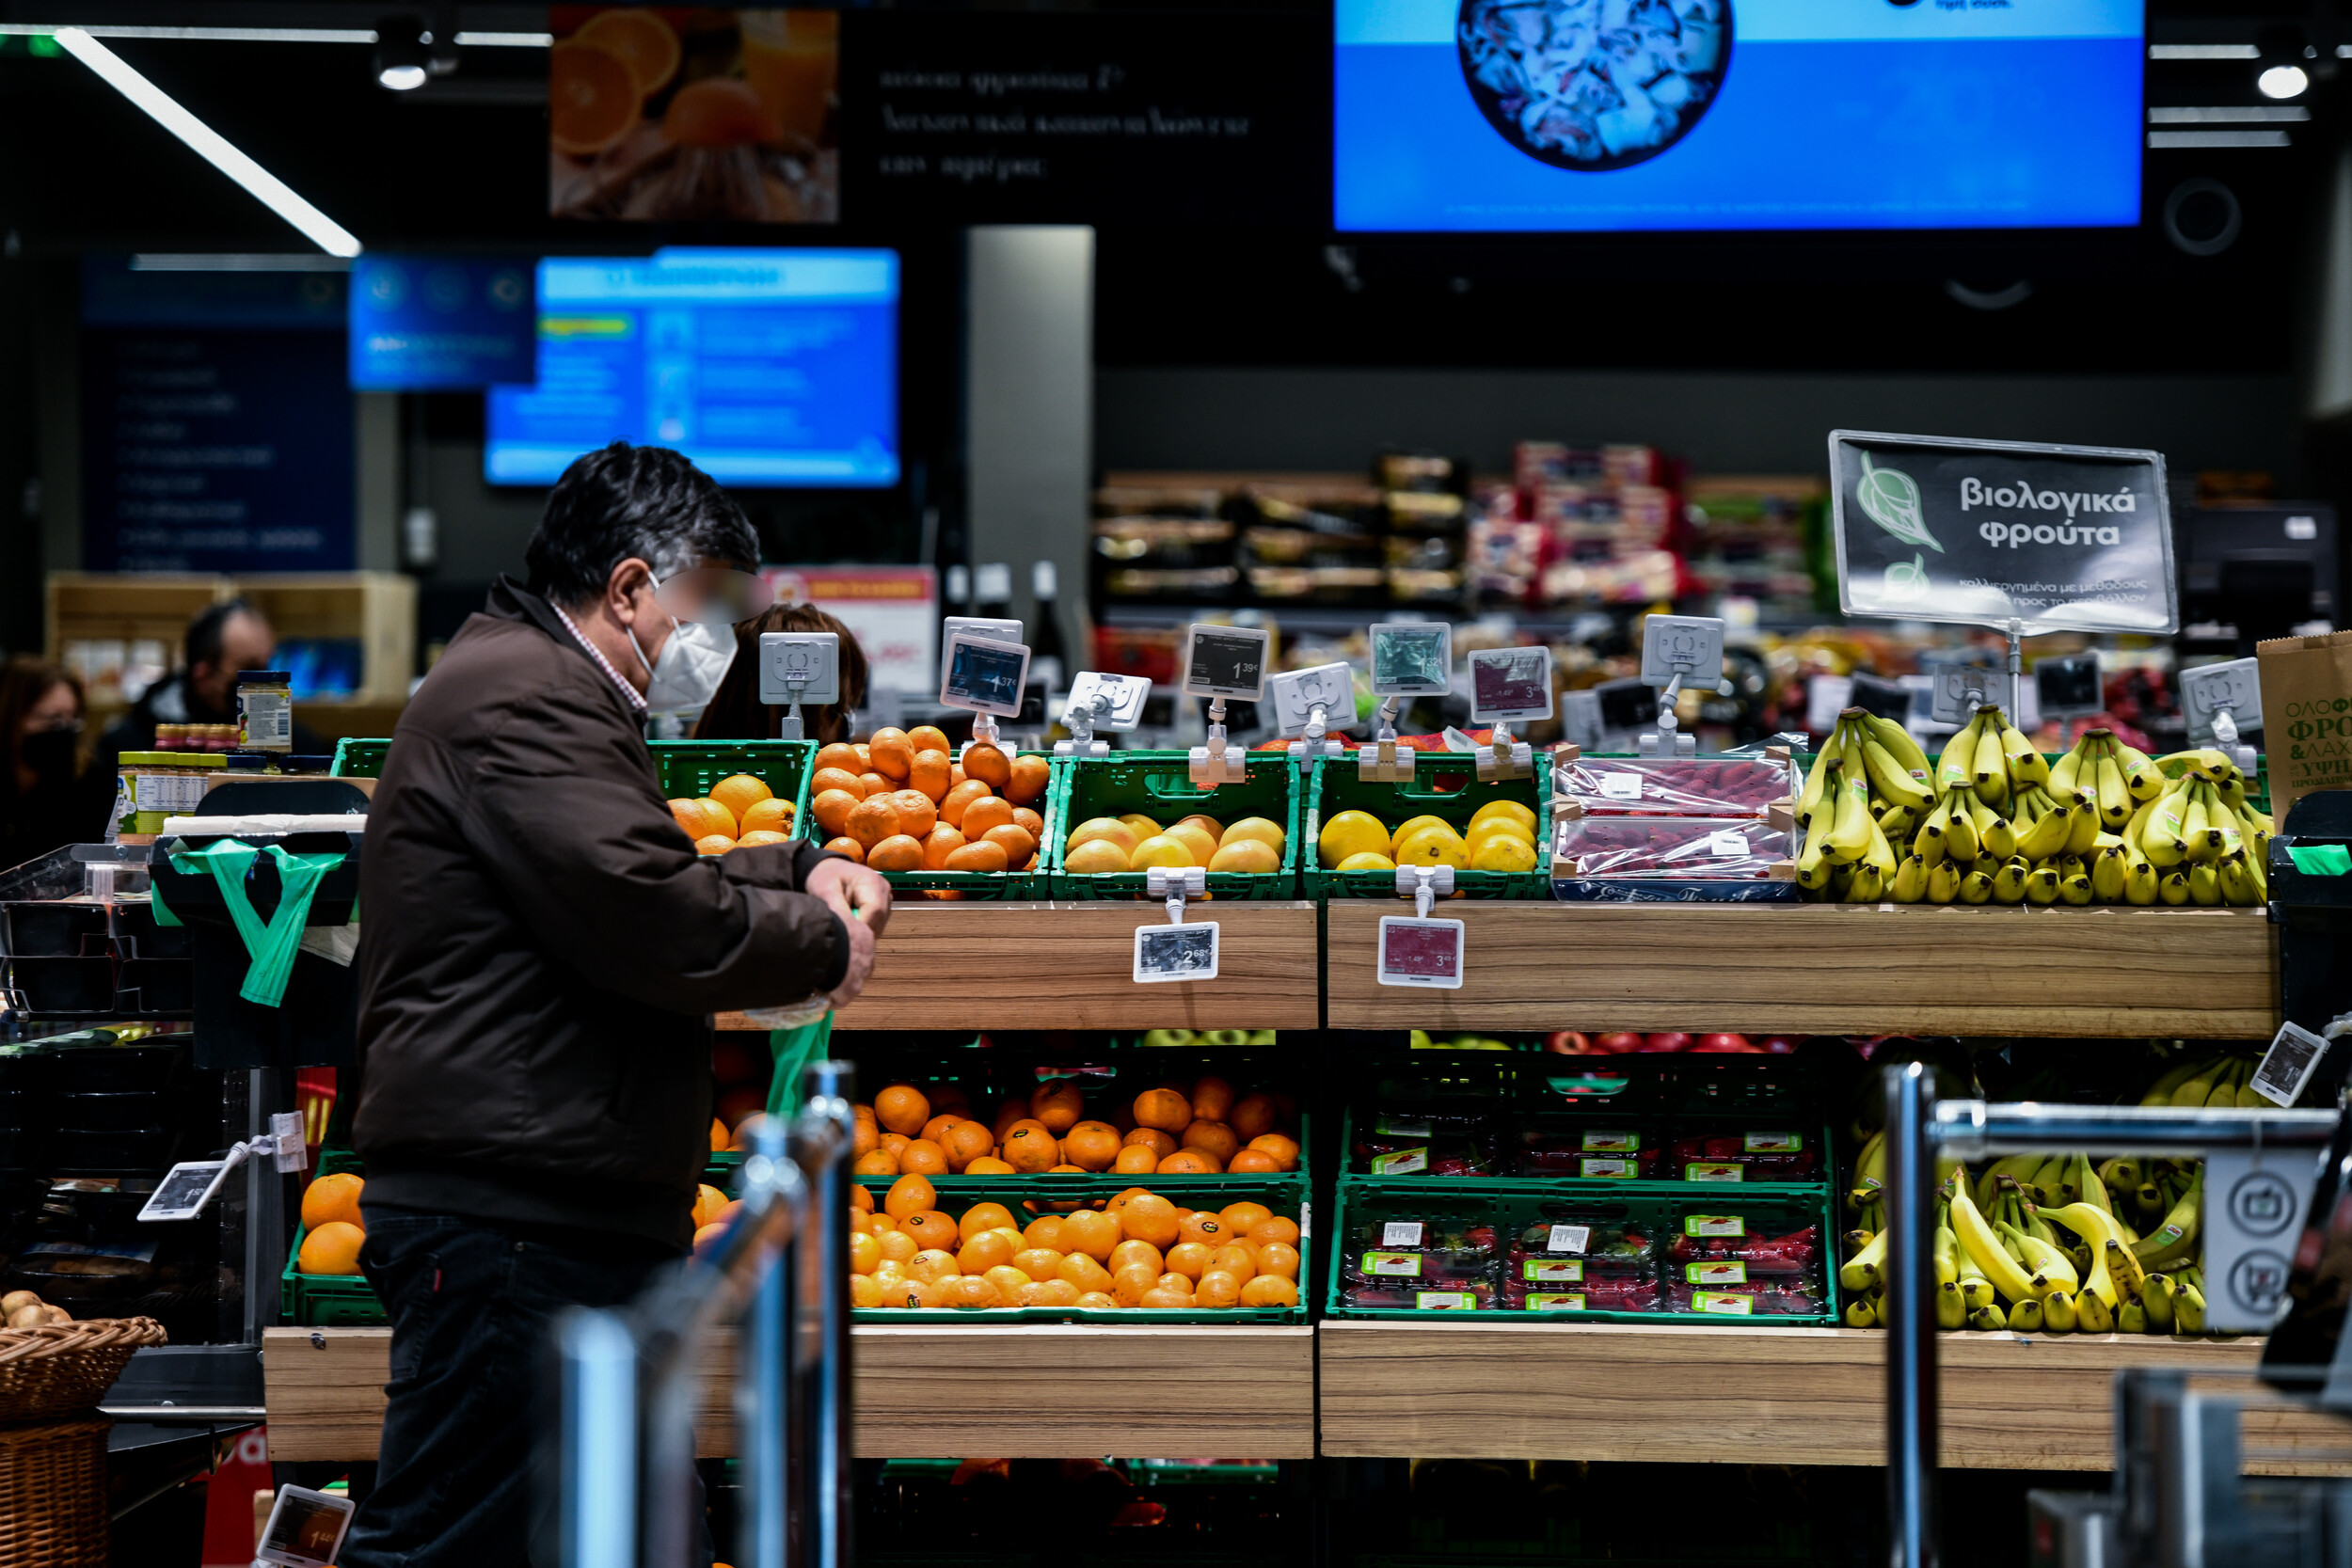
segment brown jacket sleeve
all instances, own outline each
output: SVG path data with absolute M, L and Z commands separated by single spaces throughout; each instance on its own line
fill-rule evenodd
M 589 983 L 662 1008 L 691 1014 L 784 1005 L 821 990 L 846 960 L 845 934 L 823 900 L 797 891 L 811 858 L 805 845 L 755 847 L 719 857 L 699 857 L 652 785 L 641 741 L 614 731 L 609 714 L 565 713 L 567 703 L 610 701 L 608 694 L 556 689 L 535 693 L 529 709 L 509 713 L 482 748 L 460 821 L 469 847 L 546 950 L 568 963 Z

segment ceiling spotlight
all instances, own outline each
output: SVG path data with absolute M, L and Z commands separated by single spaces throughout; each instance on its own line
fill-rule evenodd
M 421 87 L 428 79 L 429 52 L 421 24 L 413 17 L 393 17 L 384 19 L 377 24 L 373 65 L 379 84 L 389 90 L 404 92 Z
M 2302 95 L 2309 87 L 2309 76 L 2302 67 L 2289 64 L 2268 66 L 2260 72 L 2256 83 L 2259 92 L 2273 100 L 2289 100 Z

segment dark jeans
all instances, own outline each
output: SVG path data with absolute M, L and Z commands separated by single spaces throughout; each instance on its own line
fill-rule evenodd
M 377 1210 L 369 1213 L 361 1270 L 389 1308 L 393 1331 L 376 1487 L 358 1511 L 339 1560 L 344 1568 L 518 1568 L 531 1558 L 532 1524 L 552 1503 L 533 1465 L 557 1415 L 548 1378 L 553 1322 L 566 1306 L 617 1306 L 633 1298 L 664 1264 L 615 1244 L 612 1257 L 591 1256 L 592 1242 L 558 1246 L 454 1216 Z M 705 1531 L 694 1561 L 708 1564 L 712 1553 Z

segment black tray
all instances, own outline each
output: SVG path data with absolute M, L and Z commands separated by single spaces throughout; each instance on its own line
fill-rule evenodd
M 110 958 L 22 957 L 9 959 L 12 985 L 23 996 L 27 1009 L 36 1014 L 93 1014 L 112 1012 L 116 1005 L 114 960 Z
M 183 1043 L 81 1047 L 58 1051 L 53 1056 L 56 1087 L 70 1093 L 155 1089 L 167 1088 L 183 1062 L 187 1059 L 187 1047 Z
M 193 1009 L 195 983 L 193 959 L 169 958 L 124 958 L 118 976 L 119 1009 L 127 1015 L 188 1012 Z
M 170 1128 L 151 1126 L 132 1131 L 105 1131 L 62 1128 L 55 1134 L 52 1162 L 57 1175 L 156 1174 L 170 1164 L 180 1135 Z
M 54 1132 L 49 1127 L 0 1128 L 0 1170 L 23 1170 L 45 1167 L 51 1160 Z
M 192 958 L 194 951 L 193 933 L 184 926 L 164 926 L 157 923 L 150 904 L 125 902 L 115 905 L 114 931 L 117 938 L 127 944 L 121 950 L 124 957 L 141 959 Z
M 160 1091 L 108 1091 L 61 1094 L 50 1100 L 54 1116 L 53 1125 L 99 1132 L 133 1132 L 163 1126 L 171 1118 L 171 1096 Z
M 6 905 L 7 952 L 15 957 L 84 957 L 86 939 L 90 939 L 90 947 L 103 954 L 107 932 L 105 909 L 97 905 L 54 902 L 13 902 Z

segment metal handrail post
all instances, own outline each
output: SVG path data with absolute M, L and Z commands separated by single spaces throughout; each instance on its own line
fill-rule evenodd
M 777 1265 L 765 1270 L 743 1317 L 739 1338 L 739 1366 L 734 1393 L 741 1478 L 738 1548 L 747 1568 L 783 1568 L 787 1560 L 787 1513 L 786 1365 L 792 1301 L 788 1264 L 798 1246 L 788 1245 Z M 786 1159 L 787 1140 L 783 1127 L 771 1117 L 755 1123 L 752 1148 L 773 1163 Z
M 557 1327 L 562 1426 L 558 1457 L 560 1508 L 557 1529 L 561 1562 L 567 1568 L 634 1568 L 637 1543 L 638 1420 L 638 1359 L 635 1340 L 622 1313 L 599 1308 L 576 1308 L 564 1314 Z
M 797 1522 L 798 1563 L 809 1568 L 851 1568 L 852 1399 L 849 1229 L 855 1134 L 852 1066 L 842 1060 L 811 1063 L 804 1075 L 803 1109 L 792 1129 L 792 1149 L 809 1181 L 813 1221 L 802 1228 L 796 1245 L 796 1281 L 802 1295 L 793 1325 L 794 1376 L 803 1395 L 801 1448 L 794 1453 L 795 1497 L 806 1513 Z
M 1889 1233 L 1885 1267 L 1893 1288 L 1886 1292 L 1888 1504 L 1891 1568 L 1935 1568 L 1937 1559 L 1936 1473 L 1938 1463 L 1937 1353 L 1931 1252 L 1934 1150 L 1930 1123 L 1935 1101 L 1932 1080 L 1925 1065 L 1914 1062 L 1885 1070 L 1886 1220 Z

